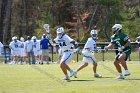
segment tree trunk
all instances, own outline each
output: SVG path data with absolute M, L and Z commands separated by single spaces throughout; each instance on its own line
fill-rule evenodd
M 90 31 L 92 27 L 93 20 L 95 17 L 99 8 L 99 5 L 97 5 L 96 8 L 95 8 L 93 13 L 89 24 L 88 31 L 85 33 L 84 34 L 81 40 L 82 42 L 85 37 Z M 95 23 L 94 22 L 94 24 L 95 24 Z
M 2 39 L 3 35 L 2 37 L 3 33 L 2 26 L 3 28 L 2 22 L 3 24 L 2 17 L 2 4 L 3 4 L 2 0 L 0 0 L 0 41 L 2 41 Z
M 12 4 L 12 0 L 8 0 L 7 2 L 6 13 L 5 24 L 3 36 L 3 42 L 4 44 L 8 43 L 8 39 L 9 37 L 8 33 L 10 33 L 10 27 L 11 23 L 10 25 L 11 21 L 11 12 L 12 8 L 11 10 Z
M 24 13 L 20 16 L 22 17 L 22 22 L 21 20 L 22 24 L 21 22 L 21 27 L 20 38 L 22 35 L 22 38 L 24 34 L 25 36 L 25 34 L 28 30 L 28 26 L 27 13 L 27 9 L 26 0 L 22 0 L 22 5 L 23 9 L 22 13 Z
M 3 44 L 3 24 L 4 26 L 3 22 L 4 23 L 5 9 L 6 4 L 6 0 L 0 0 L 0 40 Z

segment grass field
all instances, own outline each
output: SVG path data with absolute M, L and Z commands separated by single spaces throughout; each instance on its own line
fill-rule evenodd
M 128 77 L 127 76 L 125 80 L 116 80 L 115 78 L 117 75 L 116 71 L 112 62 L 99 62 L 98 69 L 98 73 L 102 74 L 103 78 L 94 78 L 93 76 L 92 69 L 92 65 L 90 65 L 77 74 L 78 78 L 71 78 L 71 81 L 69 82 L 62 80 L 63 76 L 58 64 L 53 64 L 45 65 L 47 64 L 41 65 L 16 65 L 0 64 L 0 93 L 140 93 L 140 62 L 138 61 L 131 61 L 127 63 L 129 64 L 128 65 L 132 75 Z M 80 62 L 76 63 L 72 63 L 70 66 L 74 69 L 76 69 L 83 62 Z

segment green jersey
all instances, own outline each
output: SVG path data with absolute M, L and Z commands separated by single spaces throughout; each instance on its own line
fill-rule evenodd
M 119 32 L 118 36 L 117 34 L 116 36 L 115 34 L 111 36 L 111 42 L 114 46 L 116 49 L 117 49 L 122 46 L 123 46 L 129 41 L 130 41 L 129 37 L 124 33 L 123 32 Z M 128 47 L 125 47 L 124 51 L 127 50 L 131 50 L 131 46 L 126 46 Z
M 117 50 L 118 48 L 119 50 L 119 47 L 123 46 L 129 41 L 130 41 L 129 37 L 125 34 L 123 32 L 119 32 L 118 36 L 117 34 L 116 36 L 115 34 L 111 36 L 111 42 Z M 127 55 L 126 56 L 125 60 L 128 60 L 126 59 L 130 56 L 131 52 L 131 46 L 127 46 L 127 48 L 126 46 L 124 50 L 123 48 L 123 51 L 118 52 L 120 51 L 116 51 L 116 55 L 115 59 L 118 60 L 118 59 L 122 52 L 123 52 Z

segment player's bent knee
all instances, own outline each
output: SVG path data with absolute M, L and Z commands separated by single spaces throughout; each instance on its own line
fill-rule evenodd
M 97 63 L 93 63 L 94 66 L 97 66 Z
M 85 63 L 84 66 L 88 66 L 88 63 Z
M 65 64 L 63 61 L 61 64 L 60 62 L 60 68 L 63 68 Z
M 114 60 L 114 65 L 118 64 L 120 62 L 116 60 L 115 62 Z

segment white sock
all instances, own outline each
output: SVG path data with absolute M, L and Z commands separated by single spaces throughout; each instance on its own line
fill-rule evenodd
M 128 74 L 130 72 L 127 70 L 125 70 L 125 73 Z
M 119 73 L 119 75 L 124 75 L 121 73 Z
M 70 69 L 70 73 L 74 71 Z
M 67 73 L 65 76 L 65 77 L 69 77 Z
M 78 72 L 76 68 L 75 72 L 77 73 Z

